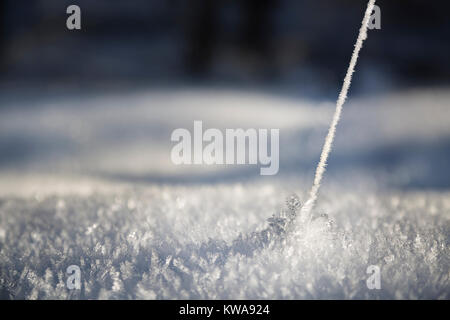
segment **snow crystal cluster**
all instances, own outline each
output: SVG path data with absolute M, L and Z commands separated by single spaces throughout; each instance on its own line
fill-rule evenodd
M 448 193 L 434 192 L 426 195 L 406 193 L 384 194 L 329 193 L 318 205 L 317 212 L 332 212 L 333 220 L 325 214 L 317 214 L 301 232 L 291 232 L 292 221 L 301 206 L 298 196 L 289 196 L 284 209 L 276 209 L 280 201 L 279 188 L 257 184 L 244 186 L 237 184 L 217 187 L 203 186 L 191 187 L 157 186 L 126 190 L 118 193 L 61 196 L 51 195 L 29 199 L 8 197 L 0 199 L 0 298 L 5 299 L 151 299 L 206 298 L 210 299 L 251 298 L 275 299 L 324 298 L 364 299 L 383 298 L 450 298 L 449 265 L 449 226 L 450 198 Z M 78 265 L 81 271 L 82 290 L 69 290 L 66 285 L 68 275 L 65 270 L 71 265 Z M 366 272 L 369 265 L 378 265 L 381 271 L 381 290 L 369 290 L 365 282 L 369 276 Z M 270 212 L 279 210 L 277 214 L 266 220 Z

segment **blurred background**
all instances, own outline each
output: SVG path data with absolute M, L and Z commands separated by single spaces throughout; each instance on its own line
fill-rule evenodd
M 136 0 L 60 1 L 44 0 L 20 1 L 4 0 L 1 5 L 1 53 L 2 81 L 7 83 L 54 84 L 79 87 L 120 83 L 133 86 L 139 83 L 152 84 L 183 83 L 187 80 L 209 82 L 214 80 L 233 85 L 259 85 L 263 83 L 293 85 L 317 90 L 321 94 L 330 92 L 334 96 L 344 73 L 366 3 L 360 0 L 319 0 L 315 1 L 273 0 L 223 0 L 219 1 L 197 0 Z M 382 30 L 372 33 L 361 62 L 353 92 L 413 85 L 439 85 L 448 83 L 449 66 L 447 59 L 449 46 L 448 37 L 450 22 L 445 13 L 450 6 L 446 1 L 428 2 L 417 0 L 381 1 L 376 2 L 382 9 Z M 82 12 L 82 31 L 71 31 L 66 28 L 66 8 L 71 4 L 79 5 Z
M 36 0 L 30 1 L 2 0 L 0 12 L 0 173 L 7 177 L 4 188 L 9 191 L 18 176 L 41 174 L 80 174 L 136 182 L 203 182 L 246 179 L 257 176 L 257 168 L 183 168 L 173 166 L 170 161 L 170 132 L 179 127 L 191 129 L 193 120 L 203 120 L 206 127 L 229 128 L 281 128 L 281 174 L 302 173 L 311 176 L 318 156 L 367 3 L 360 0 L 316 0 L 312 1 L 276 0 L 172 0 L 94 1 Z M 448 62 L 450 23 L 447 12 L 450 8 L 448 1 L 381 0 L 376 2 L 381 9 L 381 30 L 371 30 L 362 51 L 350 93 L 349 105 L 341 125 L 330 171 L 354 170 L 358 168 L 372 176 L 375 169 L 382 171 L 391 186 L 406 187 L 446 188 L 450 186 L 450 171 L 447 166 L 450 149 L 449 83 L 450 67 Z M 81 30 L 68 30 L 66 9 L 71 3 L 81 7 Z

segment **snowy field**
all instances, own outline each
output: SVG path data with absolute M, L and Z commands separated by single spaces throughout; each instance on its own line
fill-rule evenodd
M 311 185 L 314 171 L 334 108 L 334 101 L 319 101 L 273 92 L 181 88 L 98 95 L 63 95 L 51 99 L 44 95 L 19 99 L 2 98 L 0 112 L 0 298 L 7 299 L 312 299 L 320 298 L 371 299 L 450 299 L 450 169 L 450 91 L 444 89 L 407 91 L 383 96 L 351 97 L 346 105 L 311 224 L 296 226 L 296 232 L 280 233 L 268 242 L 262 239 L 270 217 L 285 207 L 285 198 L 295 192 L 303 202 Z M 276 177 L 261 177 L 256 166 L 175 166 L 170 161 L 170 134 L 176 127 L 192 130 L 193 120 L 202 120 L 206 128 L 280 128 L 280 171 Z M 69 290 L 66 286 L 66 267 L 77 264 L 81 270 L 82 290 Z M 369 290 L 366 284 L 369 265 L 379 266 L 381 273 L 381 290 Z

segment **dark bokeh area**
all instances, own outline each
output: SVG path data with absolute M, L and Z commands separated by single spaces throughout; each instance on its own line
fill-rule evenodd
M 307 1 L 285 0 L 234 1 L 186 0 L 118 0 L 114 1 L 100 0 L 59 1 L 47 0 L 24 1 L 2 0 L 1 5 L 1 82 L 10 84 L 21 83 L 42 85 L 49 84 L 72 86 L 84 86 L 118 84 L 133 86 L 140 83 L 157 85 L 190 82 L 217 82 L 235 85 L 277 84 L 295 86 L 324 94 L 334 94 L 344 74 L 366 3 L 359 0 L 321 0 Z M 356 92 L 376 91 L 397 87 L 447 85 L 450 68 L 448 63 L 450 23 L 447 15 L 450 5 L 447 1 L 400 0 L 394 1 L 381 0 L 376 2 L 381 8 L 381 30 L 373 30 L 358 71 L 359 80 L 352 89 Z M 82 12 L 82 30 L 71 30 L 66 29 L 66 7 L 71 4 L 79 5 Z

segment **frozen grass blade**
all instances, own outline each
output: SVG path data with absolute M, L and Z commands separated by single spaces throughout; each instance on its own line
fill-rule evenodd
M 337 125 L 340 119 L 343 106 L 347 97 L 348 91 L 350 87 L 352 78 L 359 54 L 364 41 L 367 37 L 367 32 L 369 20 L 372 12 L 374 8 L 375 0 L 369 0 L 362 23 L 349 66 L 348 67 L 341 91 L 337 100 L 336 107 L 322 150 L 319 162 L 316 169 L 314 181 L 307 200 L 302 208 L 300 212 L 300 217 L 304 223 L 311 220 L 311 211 L 316 201 L 324 173 L 326 169 L 327 160 L 331 151 Z

